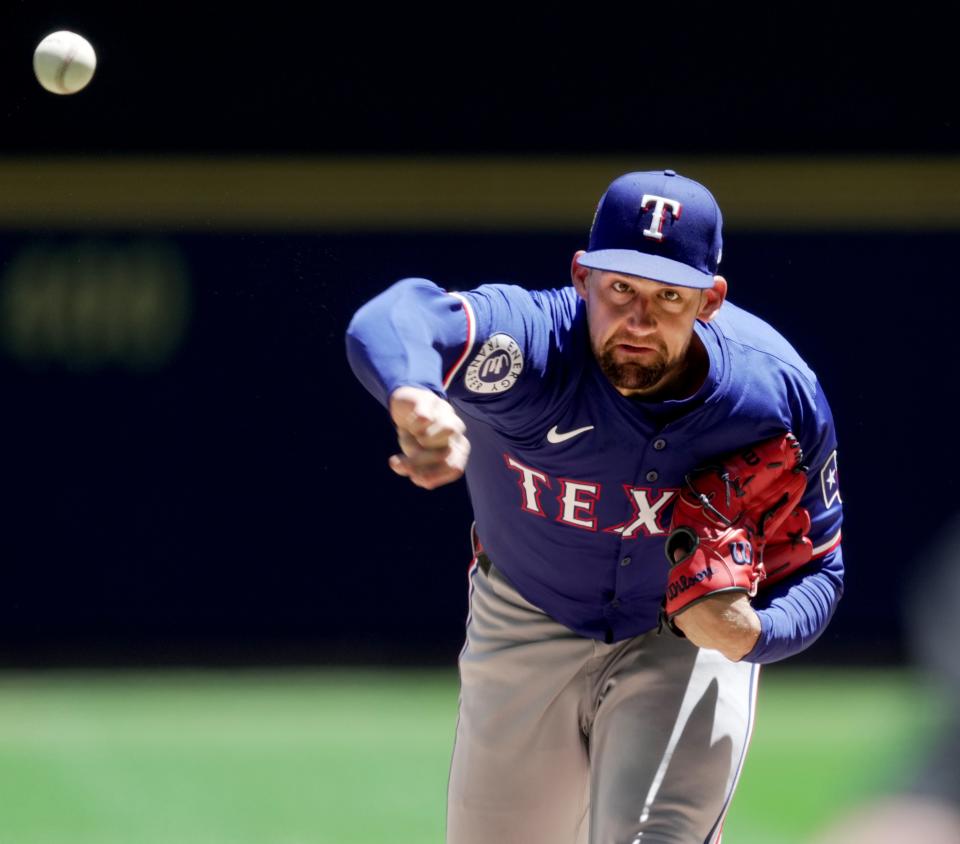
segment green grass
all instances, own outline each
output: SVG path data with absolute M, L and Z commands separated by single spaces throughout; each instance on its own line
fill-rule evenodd
M 0 844 L 348 844 L 374 842 L 413 844 L 442 841 L 444 798 L 456 713 L 457 683 L 452 671 L 385 671 L 78 673 L 0 673 Z M 761 684 L 759 716 L 746 768 L 725 828 L 725 841 L 735 844 L 798 844 L 828 819 L 859 798 L 898 784 L 938 715 L 937 706 L 907 675 L 875 672 L 802 672 L 767 668 Z
M 927 744 L 935 739 L 935 729 L 945 713 L 942 702 L 909 673 L 859 670 L 797 671 L 781 665 L 765 669 L 761 678 L 757 720 L 746 765 L 724 831 L 724 841 L 740 844 L 799 844 L 856 802 L 905 784 Z

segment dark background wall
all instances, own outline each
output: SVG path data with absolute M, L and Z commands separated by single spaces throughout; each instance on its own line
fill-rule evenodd
M 723 264 L 733 298 L 783 331 L 818 372 L 831 400 L 839 431 L 849 591 L 831 628 L 807 658 L 892 658 L 901 652 L 901 594 L 938 524 L 954 512 L 956 460 L 949 449 L 956 394 L 952 358 L 960 172 L 953 68 L 936 43 L 936 21 L 878 22 L 770 12 L 740 19 L 686 8 L 675 14 L 525 20 L 484 7 L 465 7 L 461 17 L 411 12 L 388 19 L 367 10 L 209 16 L 165 7 L 162 16 L 118 5 L 98 9 L 17 3 L 5 28 L 0 101 L 0 372 L 4 389 L 4 547 L 0 595 L 0 663 L 451 660 L 458 650 L 466 604 L 469 509 L 462 485 L 427 493 L 410 487 L 385 467 L 394 444 L 386 415 L 351 377 L 343 353 L 343 332 L 354 309 L 398 277 L 422 274 L 453 290 L 493 279 L 543 287 L 566 283 L 570 254 L 582 245 L 598 193 L 624 167 L 672 166 L 713 186 L 728 212 Z M 31 52 L 40 36 L 59 28 L 74 28 L 95 43 L 101 64 L 88 90 L 71 97 L 50 96 L 32 79 Z M 549 198 L 528 209 L 497 161 L 524 175 L 558 164 L 580 174 L 583 196 L 548 220 Z M 288 161 L 295 177 L 281 192 L 257 167 Z M 315 164 L 337 171 L 340 163 L 367 173 L 362 193 L 350 179 L 315 175 Z M 455 174 L 479 161 L 493 176 L 461 191 Z M 378 190 L 409 199 L 394 215 Z M 811 174 L 795 193 L 783 188 L 797 171 Z M 184 177 L 178 161 L 195 164 L 204 179 Z M 423 175 L 404 180 L 405 161 Z
M 78 4 L 16 1 L 5 5 L 2 97 L 7 127 L 0 148 L 18 152 L 127 153 L 131 151 L 237 153 L 559 153 L 815 153 L 838 151 L 859 155 L 869 151 L 956 152 L 955 71 L 951 28 L 940 14 L 920 3 L 895 14 L 844 7 L 758 8 L 752 4 L 680 4 L 623 8 L 594 4 L 566 12 L 487 3 L 438 8 L 417 4 L 375 9 L 362 4 L 310 4 L 294 9 L 170 3 L 151 8 L 122 3 Z M 61 28 L 84 33 L 99 51 L 99 79 L 81 98 L 48 97 L 33 83 L 29 61 L 41 35 Z

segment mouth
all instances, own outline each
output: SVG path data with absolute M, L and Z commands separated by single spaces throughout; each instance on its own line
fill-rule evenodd
M 652 353 L 657 351 L 653 347 L 623 343 L 620 343 L 615 347 L 622 352 L 629 354 L 633 354 Z

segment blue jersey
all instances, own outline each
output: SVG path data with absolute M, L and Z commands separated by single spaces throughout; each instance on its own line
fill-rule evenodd
M 695 322 L 695 331 L 709 354 L 709 372 L 698 392 L 683 400 L 646 401 L 622 396 L 602 372 L 591 350 L 585 306 L 572 287 L 538 292 L 496 283 L 462 293 L 448 293 L 425 279 L 405 279 L 358 310 L 347 332 L 348 357 L 357 376 L 385 406 L 393 390 L 406 385 L 427 388 L 451 401 L 465 423 L 472 448 L 466 476 L 480 540 L 497 567 L 526 599 L 580 635 L 612 642 L 643 633 L 658 625 L 669 565 L 663 550 L 673 506 L 687 472 L 709 459 L 791 429 L 800 441 L 809 473 L 803 504 L 811 513 L 814 560 L 794 576 L 760 592 L 752 603 L 761 620 L 761 639 L 744 660 L 767 663 L 797 653 L 815 640 L 826 626 L 842 593 L 841 511 L 836 462 L 836 438 L 830 408 L 814 374 L 785 339 L 763 321 L 726 301 L 710 323 Z

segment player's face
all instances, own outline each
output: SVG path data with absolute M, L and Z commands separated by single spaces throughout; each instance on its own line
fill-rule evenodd
M 712 291 L 669 285 L 635 276 L 580 268 L 574 261 L 574 284 L 587 305 L 588 322 L 593 350 L 599 365 L 614 386 L 624 395 L 653 396 L 682 381 L 691 364 L 693 352 L 702 351 L 698 340 L 693 350 L 694 323 L 697 319 L 710 320 L 723 301 L 725 282 L 719 278 Z

